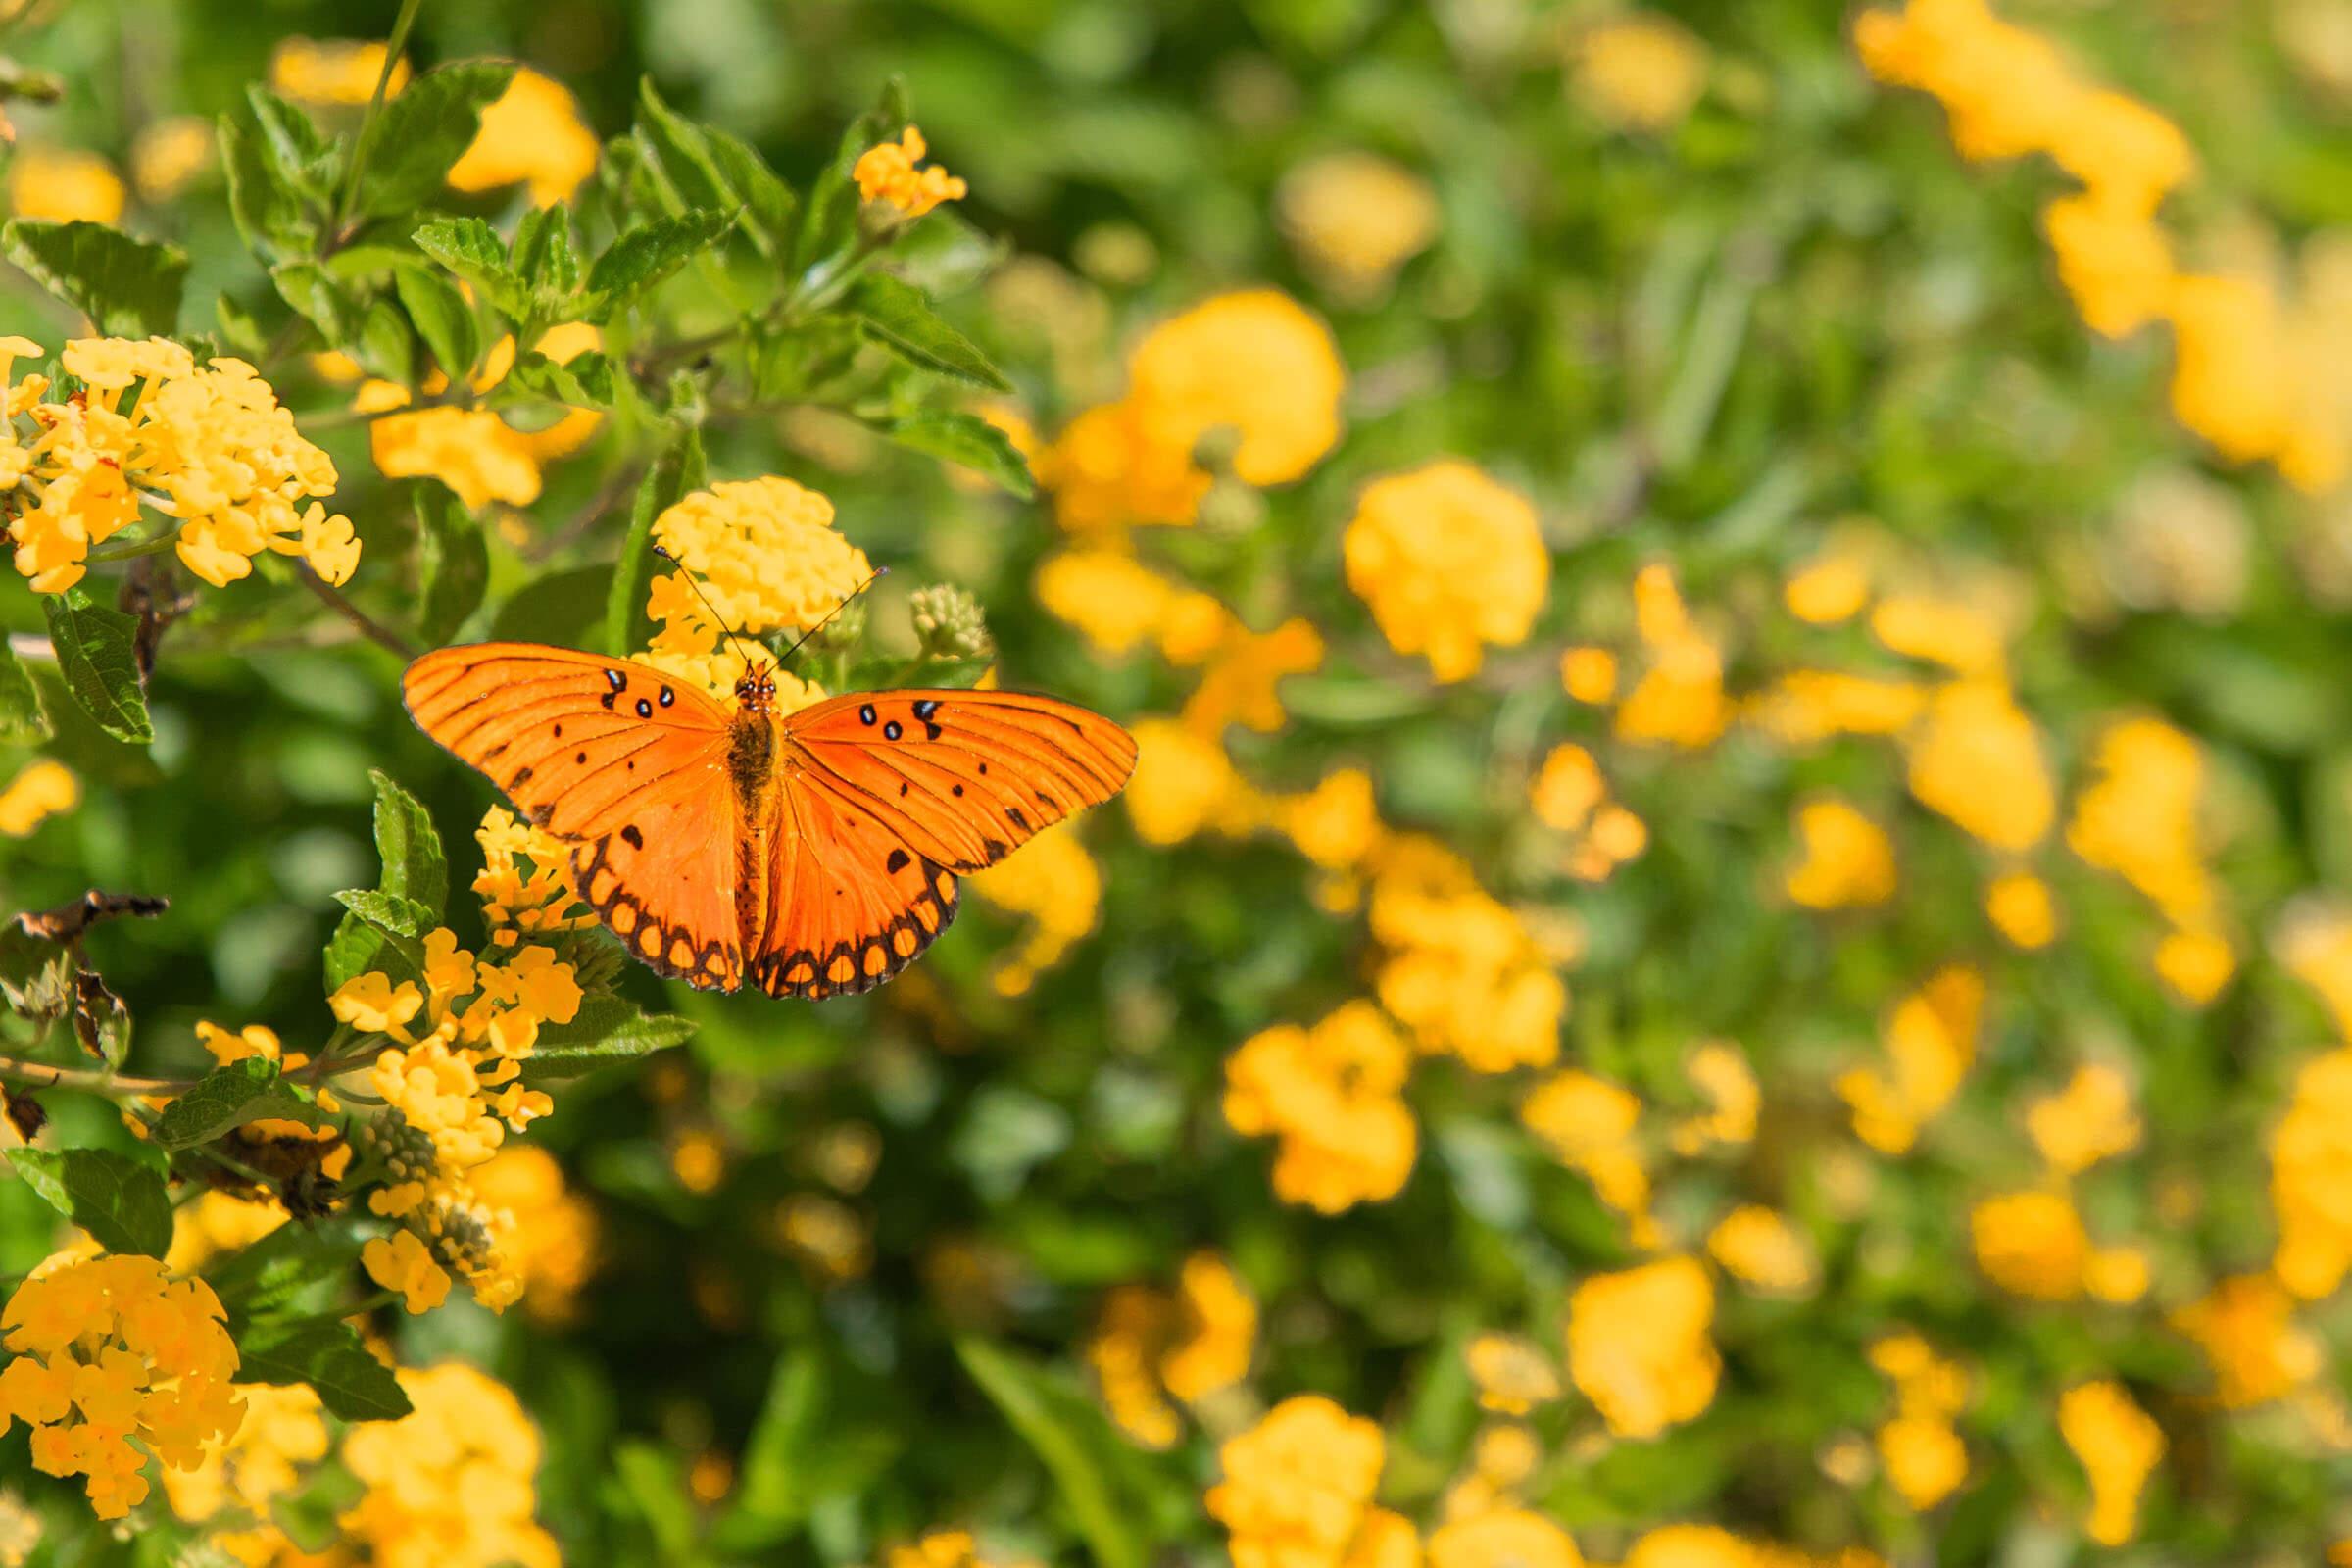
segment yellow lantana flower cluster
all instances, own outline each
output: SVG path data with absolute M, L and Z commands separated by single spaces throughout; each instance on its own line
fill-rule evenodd
M 38 759 L 24 766 L 0 793 L 0 833 L 13 838 L 28 837 L 44 820 L 73 809 L 79 803 L 81 792 L 77 776 L 64 764 L 48 759 Z
M 868 148 L 853 165 L 852 175 L 864 202 L 887 204 L 908 220 L 919 218 L 946 202 L 962 199 L 968 192 L 967 182 L 937 166 L 917 168 L 928 155 L 927 142 L 918 128 L 908 123 L 897 141 L 885 141 Z
M 446 485 L 471 510 L 495 502 L 522 508 L 539 499 L 545 465 L 583 448 L 600 425 L 603 416 L 591 409 L 571 409 L 554 423 L 535 430 L 518 427 L 494 409 L 441 406 L 411 409 L 410 389 L 395 382 L 369 379 L 358 386 L 352 408 L 369 417 L 370 453 L 379 470 L 388 478 L 431 477 Z M 602 344 L 601 329 L 583 321 L 552 326 L 534 345 L 535 352 L 563 365 Z M 515 341 L 509 335 L 492 346 L 468 383 L 475 394 L 489 393 L 505 380 L 516 358 Z M 420 386 L 427 397 L 447 391 L 447 377 L 435 368 Z M 356 373 L 358 368 L 335 356 L 322 356 L 334 379 Z
M 1279 225 L 1306 268 L 1340 297 L 1353 303 L 1372 303 L 1386 293 L 1399 269 L 1431 244 L 1439 231 L 1440 210 L 1428 181 L 1391 160 L 1372 153 L 1351 150 L 1322 154 L 1288 171 L 1277 189 L 1275 203 Z
M 2116 872 L 2151 902 L 2172 927 L 2155 954 L 2158 972 L 2179 994 L 2194 1004 L 2209 1001 L 2235 971 L 2235 957 L 2220 926 L 2219 896 L 2205 862 L 2198 818 L 2206 766 L 2194 739 L 2159 720 L 2140 718 L 2116 722 L 2099 740 L 2092 763 L 2097 775 L 2078 796 L 2066 830 L 2069 847 L 2087 863 Z
M 2086 1524 L 2087 1533 L 2101 1545 L 2123 1545 L 2135 1533 L 2140 1494 L 2168 1446 L 2160 1426 L 2135 1404 L 2122 1386 L 2109 1380 L 2072 1386 L 2062 1395 L 2058 1410 L 2061 1436 L 2082 1463 L 2092 1488 L 2092 1504 Z
M 347 39 L 313 39 L 294 35 L 279 42 L 272 53 L 270 74 L 270 86 L 281 95 L 308 103 L 358 107 L 368 102 L 384 73 L 388 50 L 384 42 Z M 396 95 L 407 85 L 411 73 L 407 60 L 394 61 L 386 87 L 387 96 Z
M 1377 1007 L 1361 1001 L 1346 1004 L 1310 1029 L 1288 1023 L 1271 1027 L 1244 1043 L 1227 1061 L 1223 1112 L 1234 1129 L 1248 1136 L 1275 1136 L 1279 1145 L 1272 1180 L 1278 1198 L 1335 1214 L 1360 1201 L 1387 1200 L 1400 1190 L 1417 1154 L 1417 1126 L 1398 1095 L 1410 1070 L 1411 1053 Z
M 2092 329 L 2118 337 L 2156 320 L 2171 326 L 2175 340 L 2174 408 L 2181 422 L 2235 462 L 2270 461 L 2295 485 L 2315 493 L 2333 489 L 2352 463 L 2352 438 L 2335 412 L 2331 366 L 2266 280 L 2246 275 L 2195 275 L 2180 269 L 2172 241 L 2156 221 L 2158 208 L 2194 172 L 2195 158 L 2180 130 L 2154 109 L 2081 76 L 2049 40 L 1996 17 L 1984 0 L 1911 0 L 1899 11 L 1868 11 L 1857 22 L 1854 40 L 1866 68 L 1883 80 L 1926 91 L 1945 104 L 1955 145 L 1970 159 L 2013 158 L 2042 152 L 2082 183 L 2082 191 L 2049 203 L 2043 220 L 2063 282 Z
M 1551 562 L 1532 504 L 1468 463 L 1446 460 L 1367 484 L 1342 540 L 1348 585 L 1368 605 L 1385 638 L 1399 653 L 1425 655 L 1437 682 L 1456 682 L 1478 672 L 1487 646 L 1514 646 L 1525 641 L 1545 602 Z
M 1638 1134 L 1642 1103 L 1632 1092 L 1581 1070 L 1570 1069 L 1542 1082 L 1521 1105 L 1521 1119 L 1562 1164 L 1586 1177 L 1602 1202 L 1627 1218 L 1635 1246 L 1655 1247 L 1660 1233 L 1648 1210 L 1652 1187 Z
M 1535 816 L 1549 828 L 1570 837 L 1564 864 L 1570 874 L 1585 882 L 1602 882 L 1648 848 L 1647 828 L 1640 816 L 1622 803 L 1608 798 L 1607 783 L 1591 752 L 1581 745 L 1562 743 L 1548 752 L 1528 791 Z
M 1253 1428 L 1224 1444 L 1218 1457 L 1223 1478 L 1206 1493 L 1207 1511 L 1231 1533 L 1231 1558 L 1240 1568 L 1399 1568 L 1398 1544 L 1405 1548 L 1400 1563 L 1408 1565 L 1419 1552 L 1412 1525 L 1372 1502 L 1386 1457 L 1386 1441 L 1378 1426 L 1316 1395 L 1286 1398 Z
M 175 522 L 172 537 L 180 562 L 194 574 L 219 587 L 250 574 L 252 558 L 266 551 L 300 556 L 325 580 L 340 585 L 356 569 L 361 548 L 348 520 L 316 502 L 298 512 L 301 500 L 332 495 L 338 474 L 326 454 L 302 437 L 267 383 L 243 361 L 220 357 L 199 368 L 187 348 L 166 339 L 92 338 L 68 342 L 60 364 L 84 389 L 64 401 L 43 401 L 52 388 L 46 376 L 28 375 L 9 388 L 0 428 L 0 483 L 16 490 L 9 509 L 15 566 L 39 593 L 58 593 L 81 580 L 92 549 L 141 520 L 143 506 Z M 0 383 L 8 383 L 15 360 L 43 352 L 24 338 L 0 339 Z M 24 444 L 14 421 L 27 415 L 38 432 Z
M 1291 482 L 1304 475 L 1339 441 L 1345 369 L 1329 330 L 1295 301 L 1269 288 L 1216 296 L 1147 332 L 1129 360 L 1127 395 L 1077 416 L 1037 463 L 1038 481 L 1054 494 L 1057 517 L 1065 530 L 1116 536 L 1132 524 L 1187 525 L 1193 523 L 1213 477 L 1195 457 L 1204 438 L 1221 430 L 1225 465 L 1242 483 L 1261 487 Z
M 998 957 L 990 981 L 1001 996 L 1024 995 L 1040 973 L 1055 964 L 1077 944 L 1093 932 L 1099 920 L 1102 889 L 1102 869 L 1070 823 L 1047 829 L 1023 847 L 1022 853 L 972 876 L 967 885 L 991 905 L 1007 913 L 1027 918 L 1032 924 L 1017 948 Z
M 1671 129 L 1685 119 L 1704 90 L 1710 61 L 1702 43 L 1668 18 L 1649 13 L 1632 12 L 1597 21 L 1573 41 L 1573 85 L 1576 94 L 1598 119 L 1615 129 L 1655 132 Z
M 478 133 L 447 174 L 448 185 L 462 192 L 484 192 L 526 181 L 531 202 L 542 208 L 568 199 L 596 169 L 601 150 L 598 138 L 581 118 L 576 100 L 566 87 L 528 67 L 518 68 L 505 92 L 482 111 Z
M 2203 1297 L 2170 1314 L 2171 1326 L 2197 1345 L 2214 1370 L 2217 1401 L 2225 1408 L 2240 1409 L 2268 1403 L 2305 1388 L 2325 1368 L 2327 1352 L 2316 1335 L 2295 1322 L 2296 1298 L 2271 1273 L 2236 1275 L 2217 1281 Z
M 81 150 L 35 145 L 15 152 L 8 166 L 7 190 L 9 210 L 16 216 L 38 220 L 113 223 L 120 219 L 125 206 L 126 188 L 112 165 L 98 155 Z
M 1881 1153 L 1899 1154 L 1911 1149 L 1922 1127 L 1948 1106 L 1974 1059 L 1986 987 L 1981 973 L 1971 966 L 1954 964 L 1940 969 L 1891 1010 L 1884 1034 L 1886 1064 L 1852 1068 L 1836 1080 L 1836 1091 L 1850 1106 L 1856 1136 Z
M 1896 869 L 1892 843 L 1882 826 L 1842 800 L 1823 799 L 1804 803 L 1797 811 L 1797 827 L 1803 858 L 1786 873 L 1785 888 L 1791 901 L 1806 907 L 1825 910 L 1883 905 L 1895 891 Z
M 258 1524 L 214 1539 L 242 1562 L 255 1559 L 281 1539 L 269 1523 L 272 1500 L 294 1490 L 299 1480 L 298 1467 L 323 1460 L 331 1444 L 318 1395 L 306 1385 L 241 1385 L 236 1391 L 245 1407 L 242 1423 L 227 1440 L 206 1446 L 200 1464 L 191 1468 L 163 1470 L 164 1489 L 173 1515 L 194 1524 L 214 1520 L 225 1511 L 240 1511 Z
M 1973 1207 L 1970 1218 L 1972 1245 L 1981 1267 L 1994 1283 L 2020 1297 L 2048 1301 L 2069 1301 L 2085 1295 L 2110 1302 L 2135 1301 L 2146 1290 L 2149 1266 L 2143 1253 L 2133 1248 L 2100 1249 L 2090 1239 L 2070 1195 L 2061 1189 L 2014 1192 L 1984 1199 Z
M 1240 1382 L 1248 1374 L 1254 1349 L 1258 1319 L 1256 1301 L 1228 1264 L 1213 1252 L 1200 1251 L 1185 1259 L 1174 1294 L 1144 1284 L 1123 1285 L 1109 1292 L 1084 1354 L 1110 1416 L 1128 1436 L 1147 1447 L 1166 1448 L 1182 1435 L 1182 1420 L 1171 1399 L 1192 1405 Z
M 1694 1418 L 1713 1400 L 1722 1361 L 1710 1336 L 1715 1291 L 1705 1267 L 1693 1257 L 1676 1255 L 1621 1272 L 1590 1276 L 1577 1287 L 1570 1299 L 1567 1338 L 1569 1374 L 1576 1387 L 1595 1406 L 1615 1436 L 1639 1439 L 1655 1437 L 1669 1427 Z
M 722 482 L 683 498 L 656 518 L 653 537 L 678 561 L 682 569 L 653 578 L 646 611 L 657 625 L 647 660 L 666 671 L 703 684 L 715 695 L 727 696 L 749 664 L 741 644 L 727 638 L 713 612 L 735 629 L 754 635 L 812 628 L 874 574 L 865 554 L 837 531 L 830 500 L 789 479 L 769 475 L 755 480 Z M 785 712 L 822 696 L 821 690 L 778 670 L 779 706 Z
M 1884 1337 L 1870 1347 L 1871 1363 L 1895 1386 L 1895 1411 L 1878 1430 L 1876 1441 L 1886 1478 L 1906 1505 L 1914 1511 L 1927 1511 L 1958 1489 L 1969 1473 L 1966 1446 L 1952 1423 L 1969 1402 L 1969 1378 L 1960 1366 L 1937 1355 L 1922 1337 L 1908 1332 Z
M 0 1371 L 0 1428 L 19 1418 L 29 1427 L 32 1464 L 46 1475 L 82 1475 L 93 1509 L 101 1519 L 121 1519 L 149 1494 L 142 1445 L 167 1466 L 191 1470 L 204 1463 L 206 1445 L 226 1440 L 236 1431 L 244 1410 L 231 1384 L 240 1358 L 223 1325 L 225 1312 L 210 1286 L 198 1279 L 172 1280 L 160 1260 L 138 1255 L 77 1257 L 67 1254 L 36 1270 L 10 1298 L 0 1319 L 12 1359 Z
M 488 1161 L 470 1171 L 467 1178 L 476 1200 L 491 1211 L 512 1216 L 513 1224 L 503 1230 L 501 1245 L 508 1265 L 523 1281 L 523 1303 L 532 1318 L 548 1324 L 566 1324 L 577 1315 L 577 1297 L 594 1271 L 598 1259 L 600 1223 L 595 1205 L 568 1187 L 555 1155 L 537 1145 L 509 1143 Z
M 1708 1233 L 1707 1251 L 1725 1270 L 1754 1290 L 1775 1296 L 1797 1297 L 1809 1294 L 1819 1281 L 1819 1258 L 1810 1241 L 1780 1212 L 1758 1204 L 1743 1204 L 1732 1210 Z
M 1438 841 L 1412 834 L 1386 838 L 1371 854 L 1370 931 L 1383 953 L 1375 967 L 1375 990 L 1384 1008 L 1409 1028 L 1423 1052 L 1451 1054 L 1481 1073 L 1547 1065 L 1557 1056 L 1559 1024 L 1568 1006 L 1568 990 L 1521 917 L 1483 889 L 1468 864 Z
M 368 1490 L 337 1521 L 353 1545 L 365 1547 L 383 1568 L 490 1568 L 503 1563 L 524 1568 L 559 1568 L 559 1544 L 536 1521 L 536 1479 L 541 1453 L 540 1435 L 513 1392 L 472 1367 L 455 1362 L 424 1369 L 403 1369 L 397 1376 L 413 1406 L 412 1413 L 393 1421 L 361 1423 L 344 1439 L 342 1461 Z

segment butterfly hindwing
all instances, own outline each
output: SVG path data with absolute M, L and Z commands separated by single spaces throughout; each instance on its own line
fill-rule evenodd
M 788 773 L 781 781 L 769 853 L 768 916 L 760 952 L 750 962 L 750 977 L 771 996 L 815 999 L 867 991 L 899 973 L 927 948 L 955 917 L 958 891 L 956 875 L 914 852 L 879 818 L 825 792 L 808 790 Z
M 1035 833 L 1117 793 L 1134 769 L 1136 742 L 1121 726 L 1071 704 L 1018 693 L 957 690 L 907 690 L 846 695 L 818 703 L 792 715 L 783 723 L 788 756 L 796 747 L 807 765 L 801 777 L 813 793 L 828 794 L 875 818 L 918 857 L 959 873 L 991 865 Z
M 443 649 L 415 661 L 403 680 L 409 712 L 426 734 L 497 784 L 528 819 L 570 845 L 575 889 L 636 957 L 698 986 L 730 989 L 740 982 L 743 954 L 734 898 L 739 816 L 726 767 L 729 714 L 707 695 L 642 663 L 532 644 L 495 643 Z

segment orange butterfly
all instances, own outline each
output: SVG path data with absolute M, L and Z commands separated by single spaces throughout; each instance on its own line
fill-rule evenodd
M 1000 691 L 909 690 L 845 695 L 779 716 L 771 668 L 749 673 L 735 685 L 735 710 L 645 663 L 528 643 L 490 643 L 438 650 L 412 662 L 403 680 L 407 710 L 428 736 L 496 783 L 533 822 L 570 846 L 570 872 L 579 895 L 640 960 L 701 989 L 737 990 L 748 979 L 772 996 L 815 999 L 868 990 L 900 972 L 947 927 L 956 910 L 957 876 L 992 864 L 1042 829 L 1119 792 L 1133 771 L 1137 743 L 1121 726 L 1062 701 Z

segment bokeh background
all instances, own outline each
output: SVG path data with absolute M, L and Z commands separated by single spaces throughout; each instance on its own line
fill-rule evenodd
M 1131 792 L 982 878 L 954 933 L 881 993 L 820 1005 L 695 995 L 631 968 L 624 991 L 699 1025 L 689 1043 L 571 1085 L 508 1172 L 532 1290 L 519 1306 L 374 1314 L 403 1364 L 471 1363 L 513 1391 L 541 1446 L 513 1484 L 570 1562 L 1217 1562 L 1263 1568 L 1848 1563 L 2314 1563 L 2352 1535 L 2341 1277 L 2352 1254 L 2352 8 L 2338 0 L 1916 0 L 1876 13 L 1800 0 L 1630 8 L 1572 0 L 1018 0 L 427 4 L 410 59 L 517 58 L 562 86 L 597 139 L 628 131 L 642 79 L 803 183 L 893 75 L 940 163 L 969 182 L 908 264 L 1017 389 L 984 408 L 1031 456 L 1041 494 L 1026 502 L 821 408 L 715 410 L 704 427 L 711 478 L 784 474 L 833 499 L 841 530 L 894 575 L 865 609 L 863 672 L 905 662 L 912 588 L 956 583 L 985 610 L 1001 681 L 1079 700 L 1145 736 Z M 169 918 L 102 929 L 91 949 L 136 1013 L 142 1070 L 201 1068 L 196 1021 L 270 1024 L 293 1050 L 328 1030 L 316 955 L 371 864 L 371 767 L 429 805 L 465 882 L 489 787 L 416 734 L 397 705 L 398 662 L 280 581 L 202 596 L 162 653 L 151 749 L 121 746 L 52 701 L 71 800 L 0 794 L 0 890 L 13 910 L 105 887 L 170 896 Z M 260 79 L 348 124 L 373 82 L 343 52 L 391 28 L 393 5 L 75 2 L 20 17 L 5 47 L 64 84 L 56 105 L 13 103 L 12 211 L 108 219 L 190 252 L 185 329 L 259 287 L 204 130 Z M 535 500 L 482 500 L 492 577 L 465 632 L 583 641 L 619 543 L 644 434 L 617 420 L 542 467 Z M 380 474 L 336 366 L 294 357 L 273 373 L 369 548 L 349 596 L 394 625 L 414 612 L 408 488 Z M 304 1544 L 361 1562 L 444 1562 L 331 1524 L 359 1486 L 331 1454 L 279 1496 Z M 153 1547 L 48 1524 L 55 1560 L 217 1561 L 200 1526 L 157 1528 Z M 0 1182 L 0 1268 L 28 1269 L 58 1241 L 48 1209 Z M 11 273 L 0 323 L 54 348 L 74 322 Z M 509 226 L 531 194 L 503 180 L 444 203 Z M 554 113 L 509 130 L 522 165 L 562 165 Z M 109 1137 L 103 1102 L 55 1096 L 59 1126 Z M 0 619 L 37 633 L 38 606 L 14 588 Z

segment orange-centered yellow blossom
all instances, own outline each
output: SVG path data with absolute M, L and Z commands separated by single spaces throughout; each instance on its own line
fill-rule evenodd
M 21 1418 L 30 1430 L 31 1463 L 44 1474 L 82 1477 L 93 1509 L 101 1519 L 123 1519 L 150 1492 L 143 1470 L 150 1452 L 165 1465 L 185 1470 L 201 1465 L 207 1445 L 229 1439 L 244 1414 L 231 1384 L 240 1358 L 222 1324 L 226 1313 L 211 1288 L 201 1280 L 172 1280 L 158 1259 L 135 1255 L 83 1257 L 61 1254 L 34 1271 L 10 1297 L 0 1318 L 11 1359 L 0 1370 L 0 1429 Z
M 1578 1286 L 1570 1301 L 1567 1340 L 1570 1378 L 1619 1437 L 1651 1438 L 1699 1414 L 1712 1401 L 1722 1362 L 1709 1335 L 1714 1303 L 1713 1286 L 1703 1265 L 1690 1256 L 1674 1256 L 1624 1272 L 1592 1276 Z
M 947 201 L 961 200 L 968 192 L 967 183 L 937 166 L 917 168 L 929 153 L 925 139 L 918 128 L 908 123 L 898 140 L 878 143 L 861 154 L 851 172 L 864 201 L 888 204 L 909 220 L 921 217 Z

